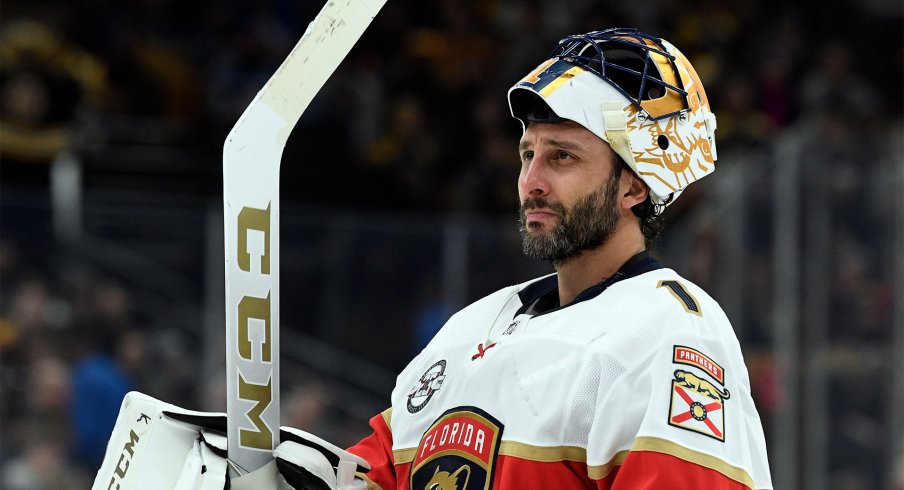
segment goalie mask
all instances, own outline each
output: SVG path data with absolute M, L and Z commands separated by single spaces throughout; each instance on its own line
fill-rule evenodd
M 688 185 L 713 171 L 716 154 L 714 135 L 716 123 L 702 85 L 695 70 L 681 52 L 667 41 L 640 32 L 635 29 L 617 28 L 566 37 L 561 40 L 548 59 L 510 89 L 508 95 L 512 115 L 521 121 L 524 128 L 531 122 L 549 122 L 574 121 L 607 142 L 648 186 L 654 203 L 668 205 Z

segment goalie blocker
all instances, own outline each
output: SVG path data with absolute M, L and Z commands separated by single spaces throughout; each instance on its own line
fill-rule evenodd
M 137 392 L 130 392 L 124 399 L 101 466 L 94 483 L 92 490 L 222 490 L 229 487 L 234 490 L 307 489 L 362 490 L 367 487 L 363 480 L 354 478 L 356 472 L 367 472 L 370 468 L 365 460 L 304 431 L 286 427 L 281 427 L 281 443 L 272 453 L 270 462 L 252 473 L 236 477 L 226 456 L 226 414 L 187 410 Z

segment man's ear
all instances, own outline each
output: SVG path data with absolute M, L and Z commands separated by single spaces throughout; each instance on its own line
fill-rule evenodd
M 624 209 L 629 209 L 645 201 L 649 194 L 649 188 L 634 172 L 629 169 L 625 169 L 621 174 L 620 191 L 620 207 Z

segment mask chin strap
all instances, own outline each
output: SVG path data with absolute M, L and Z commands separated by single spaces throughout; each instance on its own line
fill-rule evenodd
M 627 132 L 627 122 L 624 111 L 622 102 L 614 101 L 602 101 L 602 111 L 605 135 L 608 143 L 632 168 L 636 168 L 633 156 L 630 150 L 630 144 Z

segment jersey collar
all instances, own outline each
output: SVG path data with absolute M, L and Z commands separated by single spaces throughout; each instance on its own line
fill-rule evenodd
M 594 298 L 604 292 L 608 287 L 617 282 L 626 279 L 651 271 L 663 268 L 662 264 L 643 250 L 629 259 L 615 274 L 584 290 L 570 303 L 563 306 L 559 305 L 557 275 L 552 275 L 531 284 L 518 293 L 523 306 L 514 315 L 526 314 L 536 316 L 549 313 Z

